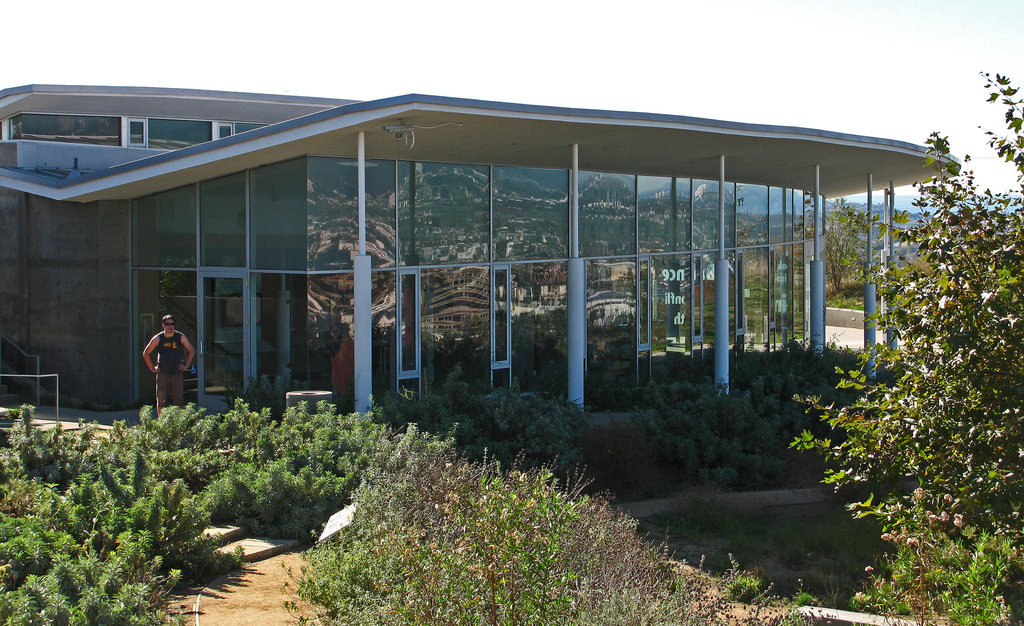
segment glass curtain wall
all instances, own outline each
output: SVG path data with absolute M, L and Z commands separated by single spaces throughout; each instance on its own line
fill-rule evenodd
M 509 328 L 511 373 L 523 389 L 563 394 L 566 388 L 567 284 L 569 171 L 514 167 L 368 160 L 367 165 L 367 249 L 372 258 L 373 394 L 395 390 L 400 371 L 418 371 L 424 386 L 435 386 L 458 367 L 464 380 L 490 381 L 491 326 Z M 590 380 L 637 381 L 639 357 L 654 377 L 666 377 L 679 360 L 714 344 L 714 262 L 717 255 L 719 195 L 725 193 L 727 254 L 735 273 L 730 276 L 730 336 L 743 329 L 745 347 L 758 349 L 789 339 L 803 339 L 807 294 L 805 228 L 814 233 L 807 212 L 814 198 L 798 190 L 696 179 L 583 171 L 580 178 L 580 244 L 587 261 L 587 367 Z M 348 404 L 354 385 L 353 258 L 357 251 L 357 171 L 355 158 L 308 156 L 136 199 L 131 207 L 139 334 L 159 330 L 142 315 L 171 306 L 196 329 L 196 272 L 242 267 L 250 278 L 252 370 L 259 376 L 287 376 L 311 386 L 333 389 Z M 510 285 L 499 306 L 492 302 L 491 265 L 498 264 L 498 275 Z M 402 296 L 404 324 L 397 319 L 399 292 Z M 776 335 L 769 335 L 769 319 L 775 322 Z M 400 352 L 413 369 L 397 362 Z

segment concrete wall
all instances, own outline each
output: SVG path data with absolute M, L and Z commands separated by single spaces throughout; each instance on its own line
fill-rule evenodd
M 59 373 L 62 392 L 79 399 L 112 404 L 131 400 L 131 363 L 129 241 L 130 201 L 87 203 L 60 202 L 36 196 L 3 190 L 0 195 L 0 232 L 13 233 L 13 255 L 0 244 L 0 329 L 26 350 L 41 357 L 41 369 L 48 373 Z
M 75 166 L 75 159 L 78 159 L 78 168 L 84 170 L 94 170 L 105 169 L 123 163 L 166 152 L 167 150 L 140 148 L 126 148 L 110 146 L 98 146 L 86 144 L 72 144 L 56 142 L 17 140 L 6 144 L 16 146 L 16 166 L 26 168 L 41 167 L 71 169 Z

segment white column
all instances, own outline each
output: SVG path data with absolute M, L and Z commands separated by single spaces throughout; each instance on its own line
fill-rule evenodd
M 718 254 L 715 263 L 715 313 L 714 358 L 715 383 L 722 395 L 729 392 L 729 288 L 730 272 L 729 263 L 725 255 L 725 158 L 723 154 L 720 158 L 719 179 L 719 205 Z
M 813 350 L 820 353 L 823 349 L 825 344 L 825 280 L 822 231 L 824 226 L 820 192 L 820 165 L 814 165 L 814 239 L 813 243 L 814 257 L 810 264 L 810 322 L 811 344 Z
M 586 274 L 585 261 L 579 254 L 579 144 L 572 144 L 572 169 L 570 179 L 570 243 L 568 267 L 568 301 L 567 305 L 568 327 L 568 400 L 582 407 L 584 402 L 584 379 L 586 363 Z
M 371 408 L 372 380 L 372 327 L 371 258 L 366 253 L 366 199 L 365 176 L 365 133 L 361 130 L 357 136 L 358 238 L 358 255 L 354 260 L 354 303 L 353 326 L 354 352 L 354 378 L 353 385 L 355 404 L 355 410 L 359 413 L 366 413 Z
M 873 176 L 870 172 L 867 176 L 867 205 L 866 260 L 866 279 L 864 289 L 864 348 L 868 353 L 867 374 L 869 378 L 874 379 L 875 375 L 875 364 L 876 324 L 873 318 L 876 313 L 876 286 L 874 282 L 873 262 L 874 246 L 872 238 L 873 194 Z

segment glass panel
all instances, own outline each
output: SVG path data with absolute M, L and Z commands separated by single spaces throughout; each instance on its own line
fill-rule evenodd
M 493 362 L 507 362 L 509 357 L 508 350 L 508 318 L 509 314 L 508 299 L 508 269 L 494 269 L 494 276 L 492 285 L 493 297 Z
M 687 251 L 690 245 L 691 217 L 691 197 L 690 180 L 686 178 L 677 178 L 637 176 L 637 191 L 640 252 Z
M 414 372 L 418 369 L 417 362 L 418 347 L 416 342 L 418 325 L 417 288 L 416 275 L 411 273 L 401 274 L 401 347 L 401 372 Z
M 768 243 L 769 207 L 767 186 L 739 184 L 736 187 L 736 214 L 737 246 L 762 245 Z
M 301 372 L 300 376 L 313 389 L 333 389 L 341 411 L 354 411 L 354 382 L 353 273 L 311 275 L 307 277 L 306 312 L 307 331 L 304 356 L 304 368 L 300 365 L 296 369 Z
M 205 369 L 204 391 L 207 396 L 224 396 L 229 390 L 240 391 L 243 385 L 244 349 L 243 278 L 205 277 L 204 282 L 204 313 L 205 331 L 203 355 Z
M 793 278 L 792 283 L 792 340 L 801 340 L 805 338 L 804 325 L 805 288 L 804 273 L 804 243 L 797 243 L 791 246 L 793 252 L 792 261 Z
M 129 145 L 144 146 L 146 142 L 145 137 L 145 120 L 130 120 L 128 124 L 129 126 Z
M 218 124 L 218 138 L 224 138 L 228 137 L 232 135 L 232 124 L 228 123 L 223 124 Z
M 352 258 L 358 254 L 358 165 L 356 159 L 317 157 L 308 157 L 308 186 L 309 197 L 307 227 L 309 269 L 350 269 L 353 265 Z M 372 258 L 374 267 L 394 266 L 395 240 L 395 167 L 393 161 L 368 160 L 366 164 L 366 226 L 367 252 Z
M 212 140 L 212 126 L 210 121 L 184 120 L 149 118 L 148 123 L 149 128 L 148 139 L 148 147 L 153 148 L 173 150 Z
M 397 372 L 395 334 L 396 322 L 396 280 L 394 271 L 374 271 L 372 275 L 372 316 L 373 320 L 372 335 L 372 364 L 373 368 L 372 393 L 378 398 L 394 389 Z
M 140 401 L 151 406 L 155 400 L 155 375 L 149 371 L 140 355 L 143 349 L 155 334 L 162 331 L 160 321 L 164 315 L 170 314 L 174 316 L 177 330 L 183 333 L 197 349 L 197 313 L 196 272 L 175 270 L 140 270 L 135 272 L 135 304 L 137 312 L 138 349 L 134 351 L 138 365 L 138 373 L 140 384 Z M 187 371 L 184 376 L 184 391 L 183 398 L 185 403 L 198 401 L 197 376 Z
M 563 258 L 568 255 L 568 171 L 494 166 L 493 171 L 493 208 L 494 260 L 513 260 Z
M 10 120 L 10 139 L 15 140 L 19 139 L 115 146 L 121 146 L 121 118 L 77 115 L 58 115 L 25 113 L 13 116 Z
M 252 123 L 234 122 L 234 130 L 235 134 L 236 134 L 263 127 L 267 124 L 257 123 Z
M 194 267 L 196 263 L 195 234 L 195 186 L 188 186 L 134 200 L 132 206 L 133 258 L 135 265 L 151 266 Z
M 604 256 L 636 253 L 636 202 L 635 177 L 631 175 L 590 172 L 580 172 L 579 224 L 580 256 Z
M 707 250 L 718 249 L 718 227 L 719 202 L 718 193 L 719 185 L 718 181 L 694 179 L 693 184 L 693 250 Z
M 782 188 L 774 187 L 770 187 L 768 191 L 768 195 L 770 231 L 770 243 L 780 243 L 786 240 L 786 224 L 784 191 Z
M 813 239 L 815 231 L 814 210 L 814 199 L 812 194 L 804 193 L 803 195 L 804 227 L 805 239 Z
M 241 267 L 245 265 L 245 173 L 240 173 L 200 184 L 200 221 L 201 265 L 212 266 Z
M 745 341 L 748 348 L 755 350 L 766 350 L 768 341 L 768 251 L 765 247 L 745 250 L 743 266 L 745 274 L 743 283 L 744 289 L 743 295 L 745 320 Z
M 680 358 L 689 355 L 691 350 L 690 303 L 691 278 L 689 269 L 690 254 L 676 256 L 661 256 L 652 258 L 652 277 L 654 296 L 652 303 L 651 344 L 651 363 L 652 377 L 663 379 L 674 369 Z
M 725 225 L 726 239 L 725 246 L 728 248 L 736 246 L 736 184 L 726 182 L 725 187 Z
M 458 367 L 461 371 L 460 380 L 485 383 L 490 381 L 489 317 L 490 311 L 489 271 L 487 267 L 462 267 L 421 270 L 421 373 L 424 385 L 439 384 Z
M 544 391 L 563 397 L 567 390 L 567 265 L 563 261 L 552 263 L 518 264 L 512 267 L 511 311 L 512 315 L 512 362 L 513 372 L 523 391 Z
M 306 258 L 307 222 L 306 158 L 301 158 L 259 168 L 251 172 L 251 263 L 253 268 L 307 270 Z
M 640 259 L 638 265 L 638 347 L 644 346 L 650 344 L 650 278 L 649 272 L 650 264 L 650 259 Z
M 793 227 L 793 241 L 802 241 L 804 238 L 804 217 L 802 199 L 802 192 L 799 190 L 789 190 L 790 205 L 789 206 L 792 217 Z
M 492 371 L 492 378 L 491 383 L 494 388 L 506 388 L 510 386 L 510 377 L 511 373 L 510 368 L 500 368 Z
M 398 167 L 398 196 L 399 236 L 402 248 L 400 262 L 405 265 L 481 262 L 489 260 L 490 225 L 489 168 L 485 166 L 427 163 L 399 162 Z
M 792 315 L 791 299 L 792 299 L 790 246 L 777 246 L 775 253 L 775 272 L 774 300 L 776 328 L 776 340 L 784 345 L 791 339 Z
M 636 379 L 636 263 L 632 261 L 614 261 L 594 260 L 587 263 L 587 318 L 588 372 L 586 388 L 588 392 L 606 393 L 610 390 L 623 385 L 632 385 Z

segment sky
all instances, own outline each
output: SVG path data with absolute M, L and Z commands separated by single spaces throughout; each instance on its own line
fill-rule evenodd
M 988 103 L 982 72 L 1005 74 L 1024 87 L 1024 0 L 792 0 L 558 1 L 337 0 L 258 3 L 234 1 L 121 2 L 53 0 L 18 4 L 18 17 L 4 29 L 4 50 L 18 52 L 0 69 L 0 88 L 36 83 L 196 88 L 369 100 L 412 93 L 545 105 L 659 113 L 812 128 L 923 143 L 933 130 L 949 137 L 956 156 L 970 155 L 979 185 L 998 191 L 1019 190 L 1014 170 L 993 155 L 983 130 L 1003 131 L 1003 108 Z

